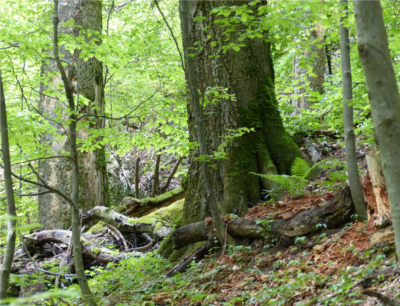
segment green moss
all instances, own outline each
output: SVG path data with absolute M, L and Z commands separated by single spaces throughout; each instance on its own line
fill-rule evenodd
M 150 214 L 137 219 L 129 219 L 128 222 L 133 225 L 138 224 L 152 224 L 156 221 L 162 221 L 179 226 L 182 222 L 182 213 L 183 209 L 184 199 L 177 201 L 167 207 L 162 208 Z M 163 223 L 157 223 L 154 230 L 158 230 L 163 227 Z
M 173 251 L 173 246 L 172 233 L 171 233 L 162 241 L 159 249 L 158 250 L 158 254 L 167 260 Z
M 87 231 L 87 234 L 99 234 L 103 232 L 106 228 L 106 223 L 102 221 L 100 221 L 93 226 Z

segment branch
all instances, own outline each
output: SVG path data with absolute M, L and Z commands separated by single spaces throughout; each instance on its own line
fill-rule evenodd
M 71 205 L 76 209 L 77 209 L 71 199 L 67 196 L 58 190 L 49 186 L 46 184 L 44 185 L 39 183 L 25 178 L 15 174 L 16 173 L 11 172 L 11 175 L 16 178 L 30 184 L 47 189 L 49 192 L 50 193 L 54 193 L 58 195 Z M 0 167 L 4 169 L 4 165 L 0 163 Z
M 169 24 L 164 15 L 158 4 L 158 0 L 154 0 L 154 2 L 163 19 L 171 34 L 172 38 L 173 39 L 180 56 L 181 64 L 183 70 L 185 73 L 185 67 L 182 54 L 178 44 L 175 36 L 172 29 Z
M 161 187 L 161 193 L 165 192 L 168 188 L 170 184 L 173 177 L 178 169 L 181 162 L 183 158 L 184 157 L 179 157 L 179 158 L 174 166 L 174 167 L 171 172 L 167 180 L 167 181 L 163 187 Z
M 12 166 L 14 166 L 18 165 L 32 162 L 36 161 L 52 159 L 59 158 L 65 158 L 69 159 L 75 163 L 76 161 L 72 158 L 68 156 L 60 155 L 62 156 L 55 156 L 39 158 L 28 160 L 12 164 Z
M 117 118 L 110 117 L 101 115 L 87 114 L 81 116 L 76 120 L 78 121 L 85 117 L 90 117 L 103 118 L 111 120 L 120 120 L 129 118 L 129 116 L 143 104 L 148 101 L 152 99 L 160 89 L 162 87 L 160 86 L 150 97 L 145 100 L 141 102 L 132 110 L 127 114 L 121 117 Z

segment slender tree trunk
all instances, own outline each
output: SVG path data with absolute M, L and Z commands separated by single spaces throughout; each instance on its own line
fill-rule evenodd
M 73 78 L 68 79 L 65 71 L 61 63 L 61 60 L 59 56 L 58 37 L 59 11 L 59 0 L 54 0 L 53 32 L 54 48 L 53 50 L 56 63 L 61 76 L 70 112 L 69 117 L 69 127 L 68 131 L 69 141 L 69 148 L 70 158 L 75 162 L 72 162 L 72 168 L 71 172 L 72 186 L 71 198 L 72 202 L 72 238 L 74 259 L 78 282 L 83 296 L 87 305 L 94 306 L 97 304 L 93 301 L 93 296 L 89 287 L 84 267 L 82 254 L 81 237 L 81 233 L 79 195 L 79 183 L 80 175 L 78 166 L 79 164 L 79 157 L 77 153 L 77 116 L 75 112 L 75 104 L 71 79 Z M 70 66 L 68 72 L 69 78 L 75 70 L 73 66 Z
M 14 198 L 14 193 L 12 184 L 11 169 L 11 164 L 9 148 L 8 131 L 5 97 L 2 79 L 0 70 L 0 118 L 1 140 L 1 147 L 3 160 L 4 180 L 6 193 L 7 207 L 8 224 L 7 237 L 6 253 L 2 264 L 0 278 L 0 299 L 6 298 L 9 284 L 9 279 L 11 267 L 13 262 L 16 237 L 16 232 L 15 228 L 16 224 L 16 212 Z
M 138 200 L 139 198 L 139 171 L 140 163 L 140 159 L 138 156 L 136 160 L 135 175 L 135 195 Z
M 246 46 L 238 52 L 231 50 L 224 53 L 221 49 L 226 38 L 223 27 L 213 22 L 220 17 L 210 12 L 217 6 L 248 5 L 248 1 L 223 0 L 225 1 L 180 1 L 182 30 L 189 32 L 184 36 L 183 43 L 186 54 L 186 60 L 192 67 L 187 66 L 187 75 L 194 101 L 200 101 L 196 87 L 203 97 L 212 100 L 214 95 L 207 93 L 207 88 L 226 88 L 228 93 L 235 96 L 236 100 L 231 98 L 217 99 L 217 103 L 209 103 L 202 109 L 197 109 L 197 103 L 188 106 L 189 137 L 191 142 L 197 142 L 200 146 L 199 150 L 193 150 L 190 159 L 190 166 L 187 182 L 187 191 L 185 199 L 184 224 L 199 221 L 210 215 L 211 208 L 217 204 L 222 215 L 228 213 L 245 214 L 249 203 L 254 204 L 261 200 L 261 189 L 271 189 L 250 172 L 269 174 L 276 173 L 289 174 L 291 166 L 296 157 L 302 157 L 301 151 L 283 127 L 277 104 L 274 87 L 274 78 L 270 46 L 264 39 L 253 39 L 245 42 Z M 207 167 L 197 160 L 198 155 L 208 155 L 203 151 L 210 152 L 217 151 L 225 136 L 230 136 L 229 130 L 244 128 L 253 128 L 254 132 L 247 133 L 228 144 L 224 149 L 227 159 L 213 160 L 208 163 L 212 167 Z M 210 177 L 206 180 L 200 174 L 203 168 L 208 169 L 205 175 Z M 237 31 L 244 29 L 243 25 L 238 25 Z M 203 126 L 202 134 L 197 128 Z M 187 54 L 194 53 L 194 58 Z M 199 143 L 202 136 L 203 145 Z M 192 83 L 197 84 L 193 89 Z M 215 197 L 208 197 L 212 193 Z M 232 37 L 232 42 L 237 38 Z M 212 38 L 207 37 L 211 34 Z
M 73 55 L 62 46 L 60 48 L 60 53 L 64 55 L 63 59 L 76 66 L 75 74 L 67 77 L 72 78 L 74 86 L 73 90 L 77 97 L 78 110 L 80 114 L 102 115 L 104 108 L 104 99 L 102 69 L 102 63 L 95 58 L 91 58 L 86 61 L 79 58 L 80 51 L 76 50 Z M 84 152 L 78 152 L 80 157 L 79 170 L 81 175 L 79 193 L 79 201 L 82 210 L 88 210 L 97 205 L 108 206 L 108 185 L 106 171 L 105 151 L 103 147 L 94 151 Z M 102 5 L 100 0 L 90 0 L 74 1 L 61 0 L 59 9 L 60 23 L 59 29 L 60 33 L 72 35 L 83 35 L 78 28 L 65 28 L 61 24 L 73 19 L 76 25 L 81 26 L 82 30 L 102 31 Z M 39 221 L 46 229 L 63 228 L 68 228 L 71 223 L 70 205 L 54 194 L 39 195 Z M 39 174 L 45 182 L 66 194 L 71 194 L 73 186 L 71 185 L 72 165 L 68 160 L 60 158 L 39 162 Z M 41 67 L 44 78 L 48 73 L 52 75 L 49 85 L 41 84 L 41 91 L 40 110 L 44 113 L 50 114 L 51 118 L 60 122 L 68 118 L 65 109 L 60 101 L 44 94 L 45 90 L 50 89 L 58 90 L 60 81 L 57 75 L 58 69 L 55 60 L 51 59 Z M 68 151 L 69 144 L 66 136 L 67 132 L 63 124 L 51 123 L 57 131 L 56 135 L 48 134 L 42 136 L 41 142 L 50 144 L 50 150 L 55 156 L 64 151 Z M 87 116 L 81 121 L 90 127 L 78 129 L 77 138 L 86 139 L 90 135 L 90 131 L 104 126 L 104 119 L 97 117 L 90 120 Z M 90 101 L 88 106 L 81 102 L 84 97 Z M 57 118 L 56 111 L 61 111 L 63 118 Z M 87 42 L 97 37 L 93 35 L 89 38 L 85 37 Z
M 161 154 L 157 154 L 156 159 L 156 161 L 154 173 L 154 178 L 153 182 L 152 191 L 151 197 L 153 198 L 157 195 L 159 187 L 159 170 L 160 166 Z
M 350 48 L 349 29 L 344 26 L 344 22 L 348 17 L 348 0 L 340 0 L 345 16 L 341 18 L 340 26 L 341 48 L 342 81 L 343 85 L 343 118 L 347 169 L 350 187 L 352 198 L 360 221 L 363 221 L 367 219 L 367 207 L 364 198 L 363 190 L 358 172 L 356 146 L 355 137 L 353 117 L 353 108 L 352 101 L 353 97 L 352 88 L 352 79 L 350 55 Z
M 400 181 L 400 98 L 394 70 L 388 46 L 388 40 L 382 13 L 382 9 L 380 1 L 353 1 L 358 35 L 358 49 L 365 75 L 374 127 L 376 142 L 380 151 L 383 171 L 386 182 L 389 198 L 391 210 L 393 227 L 395 234 L 395 242 L 397 255 L 400 259 L 400 189 L 398 185 Z
M 169 175 L 165 184 L 161 189 L 161 193 L 166 192 L 175 174 L 178 169 L 180 164 L 183 159 L 183 157 L 179 157 L 172 170 L 171 171 L 170 175 Z

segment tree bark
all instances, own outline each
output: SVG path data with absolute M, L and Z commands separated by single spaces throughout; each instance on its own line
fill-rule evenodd
M 0 299 L 6 298 L 9 285 L 9 278 L 14 256 L 16 236 L 16 211 L 14 197 L 14 193 L 12 184 L 11 167 L 10 152 L 9 148 L 8 131 L 5 96 L 4 92 L 3 83 L 0 70 L 0 118 L 1 140 L 1 148 L 3 161 L 4 177 L 4 181 L 6 193 L 7 209 L 7 215 L 9 219 L 7 221 L 7 239 L 6 250 L 0 273 Z
M 63 44 L 60 49 L 63 59 L 76 66 L 74 75 L 68 76 L 74 83 L 74 93 L 89 100 L 88 106 L 80 103 L 78 112 L 83 114 L 103 115 L 104 101 L 102 70 L 102 63 L 95 58 L 85 60 L 79 58 L 80 50 L 72 54 L 64 49 Z M 97 205 L 108 205 L 108 194 L 105 155 L 103 147 L 94 151 L 84 152 L 79 152 L 79 170 L 81 177 L 80 182 L 79 201 L 82 210 L 88 210 Z M 61 151 L 68 151 L 69 142 L 66 137 L 67 131 L 61 122 L 68 118 L 65 109 L 61 102 L 54 98 L 43 94 L 48 89 L 58 90 L 61 81 L 57 74 L 59 69 L 53 58 L 42 65 L 42 76 L 52 75 L 49 85 L 41 84 L 40 112 L 48 114 L 55 121 L 51 123 L 57 131 L 55 134 L 42 135 L 41 143 L 51 145 L 50 152 L 55 155 L 59 155 Z M 73 1 L 61 0 L 59 11 L 60 24 L 74 19 L 76 25 L 80 25 L 85 30 L 102 31 L 101 1 L 86 0 L 82 1 Z M 45 229 L 62 228 L 68 228 L 71 223 L 70 205 L 53 193 L 39 196 L 39 221 Z M 59 158 L 39 162 L 39 174 L 44 181 L 67 195 L 71 194 L 73 187 L 71 177 L 73 164 L 68 159 Z M 90 129 L 84 128 L 78 130 L 77 139 L 87 139 L 91 129 L 97 129 L 103 127 L 103 120 L 97 117 L 93 118 L 85 117 L 80 124 L 86 124 Z M 60 25 L 58 30 L 62 33 L 72 35 L 79 35 L 79 30 L 75 28 L 71 30 Z M 88 42 L 97 36 L 93 35 L 85 40 Z M 56 115 L 57 110 L 61 111 L 61 118 Z M 62 137 L 53 136 L 58 134 Z M 51 51 L 49 57 L 53 56 Z
M 251 239 L 263 238 L 267 236 L 270 238 L 278 238 L 283 244 L 288 245 L 293 244 L 296 237 L 304 236 L 319 231 L 317 224 L 326 224 L 328 228 L 334 228 L 349 220 L 354 210 L 349 188 L 346 186 L 340 189 L 337 194 L 332 200 L 317 208 L 305 211 L 290 219 L 270 219 L 267 226 L 265 220 L 255 219 L 232 219 L 228 224 L 228 233 L 239 240 L 244 238 Z M 172 234 L 174 249 L 179 249 L 187 245 L 194 243 L 208 240 L 210 231 L 212 226 L 203 221 L 186 225 L 176 230 Z
M 362 187 L 358 171 L 355 135 L 353 117 L 353 104 L 352 79 L 350 55 L 350 48 L 349 29 L 344 26 L 344 22 L 348 17 L 348 0 L 340 0 L 341 5 L 343 5 L 344 18 L 342 17 L 340 22 L 341 52 L 342 79 L 343 87 L 343 116 L 344 132 L 346 155 L 346 161 L 348 177 L 353 201 L 360 221 L 367 220 L 367 210 Z
M 140 157 L 137 157 L 136 161 L 135 174 L 135 193 L 136 199 L 139 199 L 139 173 L 140 161 Z
M 400 98 L 394 70 L 388 46 L 388 40 L 382 13 L 382 9 L 380 1 L 354 1 L 356 23 L 358 34 L 358 49 L 365 75 L 374 127 L 376 142 L 381 153 L 383 173 L 386 180 L 386 184 L 391 208 L 392 220 L 395 236 L 396 252 L 399 259 L 400 257 L 400 188 L 397 187 L 400 180 L 400 161 L 399 157 L 400 153 Z
M 154 179 L 152 188 L 152 192 L 151 197 L 154 198 L 158 192 L 159 186 L 159 172 L 160 164 L 161 154 L 157 154 L 156 159 L 156 161 L 154 173 Z
M 72 207 L 72 238 L 74 259 L 77 277 L 81 292 L 87 304 L 91 306 L 95 306 L 96 304 L 93 299 L 93 296 L 89 287 L 84 267 L 82 255 L 82 247 L 80 242 L 81 234 L 80 216 L 79 193 L 79 182 L 80 176 L 78 167 L 79 163 L 79 157 L 77 153 L 77 116 L 75 112 L 75 104 L 71 80 L 72 78 L 68 79 L 65 71 L 62 65 L 59 54 L 58 37 L 59 13 L 59 0 L 54 0 L 53 29 L 53 39 L 54 43 L 53 50 L 56 63 L 63 82 L 65 94 L 68 101 L 69 113 L 69 126 L 68 130 L 69 142 L 69 157 L 73 160 L 71 172 L 72 188 L 71 195 Z M 70 78 L 75 69 L 70 65 L 68 72 Z
M 278 110 L 274 87 L 274 79 L 270 45 L 262 39 L 253 39 L 245 42 L 246 46 L 237 51 L 230 50 L 225 53 L 221 50 L 225 37 L 223 28 L 213 22 L 220 17 L 210 13 L 214 7 L 228 5 L 247 5 L 248 1 L 180 1 L 187 6 L 187 10 L 181 14 L 182 27 L 186 25 L 190 38 L 182 41 L 186 53 L 195 53 L 195 57 L 190 57 L 186 54 L 186 60 L 190 59 L 193 63 L 194 77 L 199 91 L 204 98 L 213 99 L 213 95 L 207 93 L 207 88 L 226 88 L 228 92 L 236 97 L 236 101 L 231 98 L 217 99 L 217 103 L 208 103 L 200 110 L 201 122 L 204 128 L 204 139 L 209 152 L 218 151 L 218 147 L 224 141 L 222 137 L 230 135 L 228 129 L 254 128 L 254 132 L 248 133 L 234 140 L 224 149 L 227 159 L 211 160 L 208 169 L 210 174 L 211 188 L 217 200 L 212 202 L 207 195 L 206 181 L 201 176 L 201 162 L 195 159 L 200 153 L 194 149 L 190 157 L 190 166 L 187 182 L 187 193 L 185 198 L 184 223 L 187 224 L 201 220 L 210 215 L 210 205 L 218 204 L 221 214 L 234 213 L 241 215 L 246 214 L 248 203 L 256 203 L 261 199 L 260 190 L 269 186 L 262 186 L 258 178 L 248 172 L 257 172 L 267 174 L 277 173 L 288 174 L 295 158 L 302 156 L 298 147 L 285 130 Z M 196 118 L 194 106 L 188 104 L 189 137 L 191 142 L 199 142 L 199 137 L 196 133 Z M 245 28 L 238 24 L 238 30 Z M 189 49 L 196 45 L 196 51 Z M 197 94 L 192 87 L 192 95 Z M 207 37 L 212 34 L 212 39 Z

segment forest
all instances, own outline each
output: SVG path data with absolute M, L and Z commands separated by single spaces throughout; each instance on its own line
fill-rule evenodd
M 400 306 L 400 0 L 391 0 L 85 0 L 4 0 L 0 8 L 0 305 L 134 305 L 278 305 L 368 305 Z

